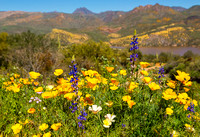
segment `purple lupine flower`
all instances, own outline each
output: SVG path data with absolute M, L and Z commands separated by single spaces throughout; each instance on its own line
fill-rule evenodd
M 78 116 L 78 118 L 80 121 L 78 123 L 80 128 L 81 126 L 83 130 L 84 128 L 84 126 L 82 122 L 88 120 L 86 119 L 87 113 L 84 111 L 86 110 L 80 111 L 81 114 Z
M 133 38 L 130 39 L 132 40 L 130 44 L 131 46 L 129 50 L 129 51 L 133 53 L 130 55 L 130 61 L 132 66 L 134 66 L 134 62 L 137 60 L 138 56 L 138 54 L 136 52 L 137 49 L 139 49 L 138 42 L 138 38 L 136 37 L 136 31 L 134 32 L 135 34 L 134 33 Z M 133 72 L 133 67 L 132 69 L 132 74 Z
M 164 71 L 165 73 L 164 69 L 165 68 L 161 66 L 159 70 L 158 74 L 160 74 L 158 78 L 164 77 Z
M 191 103 L 190 106 L 188 106 L 187 110 L 191 112 L 195 113 L 194 106 L 195 105 Z

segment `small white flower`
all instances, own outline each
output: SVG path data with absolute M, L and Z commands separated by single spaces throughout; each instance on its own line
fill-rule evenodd
M 106 117 L 105 118 L 112 122 L 115 122 L 115 120 L 113 120 L 116 116 L 117 115 L 108 114 L 104 116 Z
M 46 110 L 46 107 L 43 107 L 43 110 Z
M 42 94 L 44 92 L 35 92 L 38 94 Z
M 101 106 L 96 107 L 98 106 L 96 105 L 92 105 L 92 108 L 91 106 L 88 108 L 90 112 L 91 111 L 95 114 L 96 114 L 103 109 L 102 108 Z
M 54 87 L 54 85 L 48 85 L 47 87 L 46 85 L 46 90 L 52 90 Z

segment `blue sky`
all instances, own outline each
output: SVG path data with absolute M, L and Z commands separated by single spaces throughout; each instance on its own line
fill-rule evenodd
M 149 4 L 153 5 L 157 3 L 161 5 L 170 6 L 181 6 L 187 8 L 188 8 L 194 5 L 200 5 L 200 0 L 0 0 L 0 11 L 6 11 L 10 10 L 14 11 L 18 10 L 23 11 L 28 11 L 33 12 L 37 11 L 42 12 L 50 12 L 55 11 L 68 13 L 72 13 L 76 8 L 85 7 L 90 10 L 96 13 L 97 13 L 110 10 L 115 11 L 129 11 L 136 7 L 140 5 L 145 5 Z

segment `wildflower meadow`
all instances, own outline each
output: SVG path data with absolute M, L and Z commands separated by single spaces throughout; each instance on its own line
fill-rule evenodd
M 48 137 L 52 136 L 59 137 L 74 137 L 78 136 L 87 137 L 97 137 L 101 136 L 114 137 L 124 137 L 128 136 L 133 137 L 143 136 L 150 137 L 160 136 L 173 137 L 184 136 L 188 137 L 192 136 L 196 137 L 200 137 L 200 132 L 199 83 L 192 81 L 189 73 L 179 70 L 174 73 L 174 79 L 169 78 L 165 73 L 164 64 L 160 62 L 156 65 L 153 63 L 138 61 L 139 55 L 137 51 L 139 47 L 138 39 L 135 33 L 131 40 L 129 52 L 130 54 L 129 61 L 126 68 L 114 66 L 108 61 L 100 66 L 102 71 L 100 72 L 94 69 L 78 68 L 76 61 L 76 56 L 73 56 L 69 65 L 69 73 L 60 68 L 54 69 L 53 75 L 53 79 L 46 82 L 43 81 L 43 76 L 39 72 L 29 71 L 29 77 L 21 77 L 19 73 L 10 73 L 0 78 L 0 137 L 12 137 L 16 136 L 21 137 Z

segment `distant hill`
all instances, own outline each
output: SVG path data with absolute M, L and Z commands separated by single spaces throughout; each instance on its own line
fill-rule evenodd
M 102 12 L 96 16 L 100 18 L 103 20 L 103 21 L 108 23 L 113 21 L 115 19 L 120 18 L 127 12 L 119 11 L 107 11 L 106 12 Z
M 89 15 L 93 15 L 96 14 L 84 7 L 80 7 L 82 8 L 78 8 L 72 13 L 75 14 L 80 14 Z
M 200 15 L 200 5 L 196 5 L 194 6 L 193 6 L 184 12 L 185 14 L 192 15 Z
M 135 8 L 130 11 L 126 12 L 120 11 L 107 11 L 99 13 L 94 13 L 86 8 L 79 8 L 74 11 L 73 14 L 70 14 L 58 12 L 51 12 L 47 13 L 37 12 L 11 11 L 0 11 L 0 32 L 17 33 L 29 30 L 36 33 L 55 33 L 55 28 L 59 30 L 67 31 L 72 37 L 81 38 L 84 42 L 84 40 L 92 39 L 96 41 L 103 41 L 110 42 L 111 46 L 113 44 L 117 46 L 123 46 L 123 40 L 130 37 L 136 29 L 139 36 L 143 36 L 148 39 L 142 41 L 148 45 L 153 45 L 147 41 L 159 41 L 171 41 L 171 44 L 179 46 L 180 45 L 193 45 L 200 46 L 200 43 L 198 39 L 200 39 L 200 5 L 195 5 L 188 9 L 185 9 L 181 7 L 172 7 L 157 4 L 153 5 L 140 6 Z M 180 44 L 174 43 L 177 41 L 175 37 L 176 34 L 181 37 L 184 34 L 183 38 L 187 40 L 181 41 L 185 44 Z M 170 32 L 170 34 L 167 34 L 168 38 L 167 38 L 159 34 L 165 31 L 171 30 L 172 26 L 174 28 L 181 28 Z M 118 42 L 113 42 L 113 41 L 121 40 L 121 44 L 118 45 Z M 72 43 L 77 40 L 68 41 L 68 43 Z M 77 35 L 82 35 L 79 37 Z
M 177 11 L 181 11 L 180 12 L 187 10 L 187 9 L 182 7 L 176 6 L 175 6 L 171 7 L 171 8 Z

